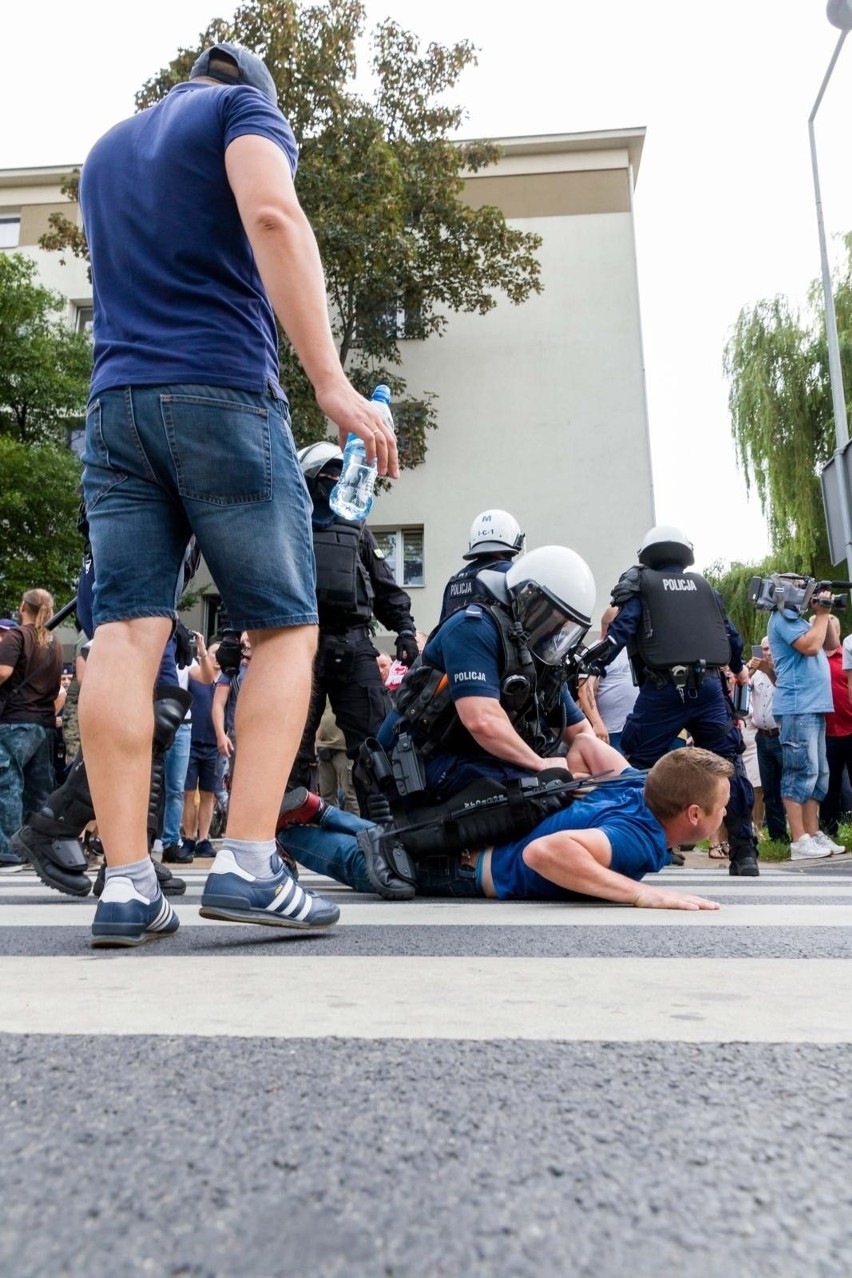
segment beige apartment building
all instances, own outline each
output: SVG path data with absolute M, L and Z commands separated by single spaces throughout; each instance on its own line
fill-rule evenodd
M 504 153 L 496 166 L 467 178 L 465 196 L 474 206 L 497 205 L 512 225 L 540 234 L 543 292 L 517 308 L 501 298 L 488 315 L 453 314 L 443 337 L 400 344 L 409 394 L 435 393 L 439 427 L 429 435 L 427 461 L 377 498 L 369 522 L 409 594 L 418 626 L 427 632 L 436 622 L 445 581 L 461 564 L 471 520 L 482 509 L 501 506 L 514 514 L 527 534 L 527 548 L 549 543 L 570 545 L 590 563 L 598 586 L 598 614 L 623 568 L 633 561 L 643 533 L 655 522 L 642 344 L 633 207 L 644 129 L 498 139 Z M 69 299 L 68 322 L 83 327 L 91 320 L 91 290 L 84 263 L 37 248 L 51 211 L 72 209 L 59 191 L 68 167 L 0 172 L 0 248 L 24 251 L 36 259 L 41 279 Z M 220 610 L 215 584 L 202 576 L 195 580 L 204 597 L 187 622 L 210 633 L 216 626 Z

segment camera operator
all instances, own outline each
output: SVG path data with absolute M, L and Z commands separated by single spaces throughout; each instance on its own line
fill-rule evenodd
M 833 599 L 829 591 L 821 590 L 809 600 L 815 615 L 810 623 L 791 605 L 772 611 L 768 626 L 768 637 L 776 678 L 772 712 L 779 727 L 783 761 L 781 793 L 791 832 L 791 860 L 823 859 L 845 849 L 818 829 L 819 805 L 827 793 L 829 772 L 826 751 L 826 715 L 833 711 L 830 669 L 824 648 Z

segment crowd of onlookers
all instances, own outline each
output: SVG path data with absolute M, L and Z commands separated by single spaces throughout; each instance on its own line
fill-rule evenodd
M 54 602 L 46 591 L 33 590 L 23 596 L 19 618 L 0 619 L 0 867 L 17 868 L 8 842 L 28 811 L 43 803 L 80 750 L 76 697 L 85 674 L 86 640 L 81 633 L 72 664 L 63 664 L 60 641 L 44 627 Z M 196 632 L 193 658 L 178 668 L 178 681 L 191 695 L 191 705 L 166 757 L 166 781 L 159 843 L 164 861 L 181 864 L 215 854 L 211 840 L 223 832 L 228 796 L 228 778 L 236 750 L 235 711 L 241 683 L 252 657 L 248 634 L 241 635 L 239 669 L 225 675 L 217 662 L 218 641 L 206 646 L 204 636 Z M 755 792 L 754 820 L 756 833 L 781 842 L 790 838 L 793 851 L 804 836 L 799 809 L 808 807 L 783 797 L 784 755 L 775 704 L 777 671 L 768 634 L 754 648 L 747 666 L 751 689 L 750 710 L 738 717 L 745 745 L 744 765 Z M 823 838 L 836 839 L 842 818 L 852 807 L 852 634 L 842 641 L 839 619 L 829 615 L 820 647 L 830 672 L 830 706 L 815 712 L 824 716 L 828 791 L 818 804 L 818 822 Z M 582 677 L 577 690 L 579 703 L 597 736 L 619 749 L 621 733 L 638 694 L 624 650 L 601 677 Z M 328 702 L 317 734 L 313 782 L 323 799 L 353 812 L 359 811 L 344 739 Z M 383 652 L 376 658 L 389 699 L 406 669 Z M 709 856 L 723 860 L 728 851 L 724 826 L 710 843 Z M 600 620 L 603 637 L 616 610 L 608 607 Z M 800 706 L 820 705 L 804 689 Z M 687 734 L 672 741 L 672 748 L 691 744 Z M 809 675 L 817 673 L 804 663 L 817 653 L 806 653 L 800 663 Z M 427 636 L 417 634 L 421 651 Z

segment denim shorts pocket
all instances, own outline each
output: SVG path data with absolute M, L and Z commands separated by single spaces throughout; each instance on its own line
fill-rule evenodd
M 186 394 L 163 394 L 160 399 L 162 414 L 180 496 L 186 499 L 222 506 L 267 502 L 272 496 L 271 428 L 268 410 L 257 401 L 259 397 L 246 395 L 244 402 L 239 393 L 224 392 L 221 397 Z
M 88 511 L 94 509 L 100 499 L 128 477 L 125 471 L 116 467 L 114 458 L 112 458 L 105 438 L 101 400 L 97 399 L 88 406 L 86 417 L 85 441 L 82 459 L 84 463 L 83 482 L 83 493 L 85 505 Z

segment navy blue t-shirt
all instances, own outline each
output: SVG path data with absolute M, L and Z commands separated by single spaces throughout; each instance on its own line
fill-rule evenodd
M 221 86 L 189 82 L 176 87 L 158 104 L 116 125 L 95 144 L 86 161 L 81 178 L 80 201 L 91 256 L 94 303 L 94 367 L 91 394 L 125 385 L 209 384 L 262 393 L 270 384 L 279 392 L 276 323 L 226 175 L 224 157 L 227 146 L 238 136 L 259 135 L 279 145 L 295 174 L 298 149 L 288 122 L 263 94 L 248 85 Z
M 423 652 L 424 661 L 448 675 L 451 697 L 454 702 L 469 696 L 486 697 L 499 700 L 502 668 L 502 645 L 496 625 L 490 615 L 477 605 L 472 605 L 453 614 L 427 642 Z M 444 751 L 438 751 L 430 756 L 426 770 L 427 779 L 433 790 L 442 794 L 447 787 L 448 779 L 456 773 L 457 756 Z M 377 735 L 380 743 L 387 749 L 392 748 L 395 740 L 393 729 L 400 716 L 393 710 L 383 723 Z M 565 687 L 562 696 L 565 707 L 566 726 L 582 723 L 584 716 Z M 486 760 L 492 758 L 471 739 L 471 752 L 467 758 Z M 506 764 L 500 766 L 500 771 L 508 775 L 524 775 L 525 769 Z

